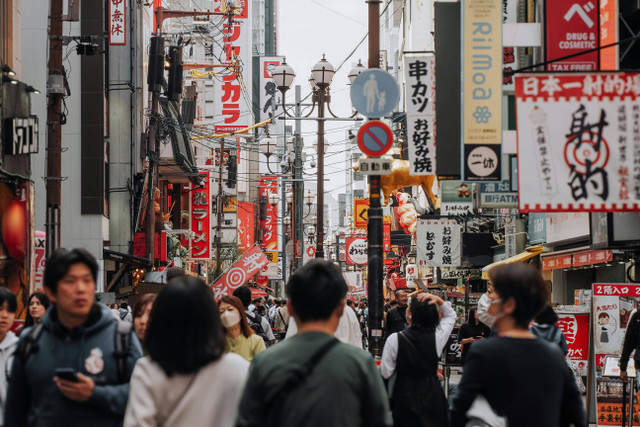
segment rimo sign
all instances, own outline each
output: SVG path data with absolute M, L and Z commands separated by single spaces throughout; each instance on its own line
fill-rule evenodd
M 12 155 L 38 153 L 39 131 L 39 123 L 36 115 L 28 118 L 16 118 L 6 119 L 4 125 L 4 149 L 6 154 Z
M 194 234 L 191 244 L 192 246 L 190 259 L 194 260 L 206 260 L 211 259 L 211 251 L 210 232 L 211 228 L 210 219 L 211 205 L 209 173 L 202 173 L 204 187 L 198 188 L 191 191 L 191 229 Z
M 108 0 L 109 4 L 109 45 L 126 45 L 126 35 L 127 31 L 126 24 L 126 0 Z

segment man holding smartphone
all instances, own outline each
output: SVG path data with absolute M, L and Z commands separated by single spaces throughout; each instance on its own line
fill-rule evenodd
M 45 292 L 53 304 L 42 318 L 41 326 L 23 332 L 16 353 L 10 378 L 5 413 L 5 425 L 18 426 L 39 426 L 52 425 L 104 427 L 121 425 L 129 395 L 129 379 L 136 361 L 142 354 L 140 343 L 129 327 L 128 332 L 123 332 L 121 324 L 106 306 L 94 302 L 98 266 L 96 260 L 84 249 L 57 249 L 47 261 L 44 276 Z M 116 340 L 127 341 L 126 345 L 116 344 Z

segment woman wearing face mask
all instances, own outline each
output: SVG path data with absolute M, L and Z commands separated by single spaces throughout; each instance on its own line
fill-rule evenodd
M 29 297 L 27 305 L 28 309 L 25 321 L 24 328 L 31 327 L 40 322 L 50 304 L 48 297 L 42 292 L 35 292 Z
M 251 362 L 256 354 L 266 349 L 265 343 L 260 336 L 255 334 L 254 330 L 250 326 L 247 320 L 244 308 L 241 301 L 237 297 L 231 296 L 222 296 L 218 303 L 221 321 L 225 329 L 227 346 L 229 352 L 238 354 Z
M 572 373 L 565 361 L 562 352 L 558 346 L 537 338 L 528 331 L 529 323 L 544 306 L 548 296 L 548 291 L 539 271 L 531 266 L 519 263 L 496 266 L 489 273 L 495 295 L 489 304 L 487 311 L 497 332 L 496 337 L 474 343 L 467 356 L 464 372 L 457 393 L 452 402 L 452 422 L 454 427 L 467 425 L 470 417 L 486 421 L 486 414 L 491 410 L 498 416 L 506 418 L 509 426 L 530 427 L 552 427 L 567 426 L 572 423 L 577 427 L 587 426 L 584 407 Z M 476 410 L 481 401 L 485 403 L 481 416 Z
M 133 310 L 133 322 L 134 330 L 144 347 L 144 341 L 147 328 L 148 328 L 149 318 L 156 295 L 154 294 L 145 294 L 136 303 Z
M 449 303 L 434 295 L 422 293 L 412 299 L 406 313 L 407 322 L 411 325 L 402 332 L 391 334 L 385 344 L 380 367 L 382 376 L 387 380 L 395 373 L 395 380 L 390 381 L 391 406 L 395 427 L 445 427 L 449 425 L 447 403 L 444 393 L 437 376 L 438 362 L 455 324 L 456 314 Z
M 459 342 L 462 346 L 462 364 L 464 365 L 466 360 L 466 356 L 471 347 L 472 343 L 477 340 L 487 338 L 492 330 L 479 320 L 476 307 L 472 307 L 469 311 L 467 319 L 467 322 L 461 325 L 458 336 Z

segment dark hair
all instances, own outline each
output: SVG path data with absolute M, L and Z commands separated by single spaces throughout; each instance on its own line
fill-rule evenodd
M 605 317 L 609 318 L 610 317 L 608 313 L 606 312 L 601 312 L 598 317 L 598 319 L 601 319 Z
M 550 305 L 546 305 L 538 314 L 535 318 L 535 322 L 541 325 L 555 325 L 558 321 L 558 316 L 554 310 Z
M 397 299 L 399 293 L 402 292 L 407 293 L 405 289 L 397 289 L 396 291 L 395 289 L 394 295 Z
M 126 309 L 128 309 L 128 304 L 126 302 L 122 302 L 122 304 L 121 302 L 119 308 Z
M 470 325 L 475 325 L 475 315 L 477 311 L 477 306 L 474 306 L 470 308 L 468 313 L 467 316 L 467 323 Z
M 436 304 L 430 304 L 429 299 L 421 303 L 417 298 L 413 298 L 410 304 L 411 322 L 411 326 L 426 330 L 433 331 L 438 325 L 440 321 L 440 315 Z
M 4 305 L 5 301 L 7 304 L 9 312 L 16 313 L 17 311 L 17 299 L 14 293 L 6 287 L 0 285 L 0 306 Z
M 145 344 L 150 358 L 159 364 L 167 375 L 194 373 L 207 364 L 220 358 L 225 350 L 225 337 L 212 291 L 201 279 L 190 276 L 176 277 L 160 291 L 153 304 L 148 329 L 145 336 Z
M 248 322 L 246 313 L 243 305 L 239 298 L 233 296 L 229 296 L 225 295 L 220 298 L 218 302 L 218 306 L 223 302 L 231 305 L 237 309 L 241 317 L 240 324 L 242 334 L 247 337 L 255 333 L 251 327 Z
M 42 292 L 33 292 L 27 301 L 27 312 L 24 327 L 29 327 L 34 325 L 36 320 L 32 317 L 28 308 L 32 299 L 36 297 L 43 306 L 44 306 L 45 310 L 50 306 L 50 301 L 48 297 Z
M 314 259 L 299 269 L 289 280 L 286 287 L 286 293 L 297 316 L 301 323 L 317 320 L 328 320 L 333 312 L 345 297 L 348 289 L 347 285 L 339 269 L 331 262 L 319 259 Z
M 64 248 L 59 248 L 53 252 L 46 262 L 44 274 L 44 286 L 50 290 L 55 295 L 57 292 L 57 284 L 68 272 L 71 266 L 75 264 L 85 264 L 90 270 L 95 283 L 97 280 L 98 264 L 93 256 L 89 252 L 84 249 L 76 248 L 68 250 Z
M 251 291 L 248 287 L 244 286 L 240 286 L 233 291 L 233 296 L 239 298 L 243 305 L 246 310 L 251 303 Z
M 132 316 L 134 319 L 141 316 L 146 306 L 153 303 L 156 297 L 156 294 L 145 294 L 137 301 L 132 311 Z
M 166 281 L 167 283 L 174 278 L 186 276 L 185 270 L 179 267 L 169 267 L 166 272 Z
M 513 299 L 516 306 L 514 311 L 511 315 L 517 326 L 527 329 L 532 319 L 540 312 L 547 302 L 548 291 L 543 279 L 539 271 L 531 265 L 519 263 L 513 263 L 494 267 L 489 272 L 490 279 L 494 289 L 501 299 L 505 302 L 509 299 Z

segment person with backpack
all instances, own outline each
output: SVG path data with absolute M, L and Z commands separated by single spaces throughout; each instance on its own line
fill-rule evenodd
M 558 316 L 550 305 L 546 305 L 544 309 L 535 317 L 534 322 L 530 328 L 530 332 L 534 335 L 540 338 L 555 344 L 559 346 L 565 356 L 568 354 L 568 345 L 565 337 L 562 331 L 556 324 L 558 321 Z
M 10 378 L 5 409 L 5 426 L 49 426 L 60 425 L 69 426 L 114 427 L 122 425 L 129 394 L 129 380 L 136 361 L 142 356 L 142 350 L 131 324 L 114 318 L 108 307 L 94 301 L 98 265 L 94 257 L 82 249 L 61 249 L 55 250 L 47 261 L 44 276 L 45 291 L 53 306 L 44 315 L 41 322 L 23 332 L 14 357 Z
M 261 336 L 265 343 L 265 346 L 268 347 L 276 342 L 274 333 L 268 320 L 260 315 L 255 311 L 251 311 L 249 308 L 252 302 L 251 295 L 251 291 L 248 287 L 240 286 L 233 291 L 233 296 L 239 298 L 244 307 L 248 322 L 257 335 Z
M 226 338 L 227 348 L 229 352 L 238 354 L 251 363 L 255 355 L 265 350 L 266 346 L 262 338 L 252 329 L 247 320 L 247 316 L 241 302 L 237 297 L 225 295 L 221 297 L 218 303 L 220 318 L 226 334 Z
M 272 427 L 293 426 L 316 427 L 391 427 L 392 421 L 388 401 L 382 380 L 372 356 L 363 350 L 341 342 L 333 337 L 345 307 L 345 299 L 348 288 L 341 271 L 330 261 L 315 259 L 304 265 L 293 274 L 287 284 L 288 308 L 292 318 L 296 318 L 299 328 L 297 335 L 257 355 L 251 365 L 247 382 L 240 402 L 236 427 Z
M 285 339 L 290 320 L 290 316 L 287 308 L 282 301 L 279 301 L 280 307 L 275 314 L 275 330 L 278 337 L 281 341 Z
M 124 321 L 132 323 L 133 320 L 132 313 L 129 312 L 129 307 L 127 303 L 125 302 L 121 302 L 118 310 L 120 319 Z

